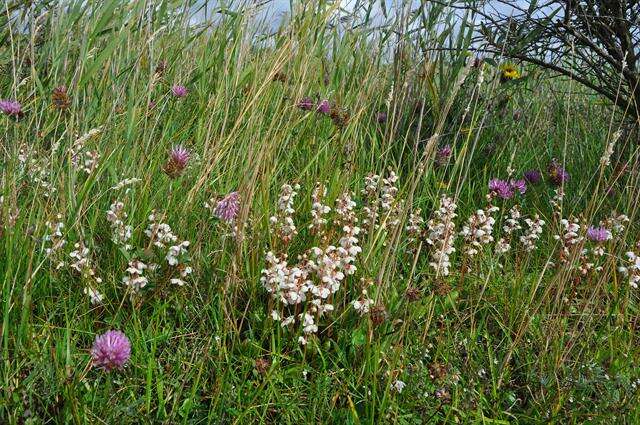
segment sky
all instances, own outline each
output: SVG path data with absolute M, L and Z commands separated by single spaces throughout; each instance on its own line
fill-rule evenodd
M 257 4 L 266 3 L 257 10 L 256 20 L 259 22 L 264 22 L 268 28 L 272 30 L 276 28 L 284 17 L 285 19 L 290 10 L 290 0 L 249 0 L 249 3 Z M 382 1 L 384 1 L 390 17 L 393 16 L 393 9 L 403 5 L 406 6 L 408 0 L 378 0 L 374 3 L 371 15 L 372 22 L 383 22 L 385 18 L 382 12 Z M 203 0 L 193 9 L 197 9 L 203 5 L 206 6 L 195 13 L 192 22 L 201 22 L 207 19 L 211 19 L 211 11 L 215 10 L 220 2 L 212 0 L 207 1 Z M 358 6 L 369 2 L 366 0 L 340 0 L 340 7 L 344 12 L 338 12 L 346 16 Z M 419 4 L 419 0 L 409 0 L 415 4 Z

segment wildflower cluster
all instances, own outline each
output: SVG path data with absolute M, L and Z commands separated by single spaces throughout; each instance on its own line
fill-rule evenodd
M 40 154 L 34 149 L 28 146 L 21 146 L 19 150 L 18 159 L 18 175 L 23 178 L 28 182 L 34 185 L 34 187 L 40 189 L 40 194 L 45 197 L 49 198 L 57 193 L 57 188 L 51 181 L 51 160 L 46 155 Z
M 315 187 L 312 194 L 312 204 L 311 211 L 312 221 L 308 228 L 314 233 L 320 233 L 325 225 L 327 224 L 327 220 L 326 215 L 331 212 L 331 208 L 323 203 L 327 193 L 326 187 L 322 184 L 318 182 Z
M 127 274 L 122 278 L 122 283 L 134 293 L 137 293 L 148 284 L 148 278 L 144 276 L 145 270 L 149 267 L 144 263 L 137 259 L 129 261 L 126 271 Z
M 511 242 L 514 234 L 518 231 L 522 229 L 520 222 L 521 214 L 520 208 L 515 204 L 509 211 L 509 216 L 505 220 L 502 228 L 503 232 L 503 236 L 500 238 L 496 244 L 496 254 L 503 254 L 507 252 L 511 249 Z
M 460 235 L 464 238 L 465 246 L 465 254 L 472 258 L 479 253 L 483 245 L 489 244 L 493 242 L 493 227 L 496 221 L 492 214 L 500 209 L 495 206 L 489 205 L 486 211 L 481 208 L 469 217 L 467 224 L 464 225 Z
M 370 174 L 365 177 L 364 181 L 365 185 L 361 192 L 365 202 L 363 224 L 363 229 L 380 228 L 392 228 L 398 225 L 400 221 L 399 216 L 402 203 L 397 200 L 398 189 L 397 185 L 398 179 L 397 173 L 390 169 L 386 177 L 375 174 Z M 380 222 L 377 221 L 380 217 Z
M 277 310 L 272 311 L 272 318 L 280 322 L 283 327 L 299 322 L 304 334 L 298 339 L 301 344 L 307 344 L 307 335 L 318 332 L 318 320 L 325 314 L 334 310 L 334 306 L 330 301 L 340 288 L 345 278 L 355 273 L 357 269 L 355 264 L 357 256 L 361 251 L 358 238 L 360 231 L 355 211 L 355 203 L 348 192 L 342 193 L 335 202 L 333 220 L 329 221 L 325 216 L 332 210 L 323 204 L 324 190 L 323 185 L 316 185 L 312 195 L 313 202 L 312 215 L 315 220 L 311 227 L 315 229 L 321 241 L 328 241 L 320 246 L 313 246 L 300 255 L 296 263 L 290 264 L 286 253 L 277 254 L 272 251 L 266 252 L 266 268 L 262 270 L 261 284 L 276 302 L 280 303 L 282 312 L 288 311 L 289 306 L 303 305 L 303 313 L 283 315 Z M 293 217 L 293 198 L 299 189 L 285 184 L 277 206 L 278 213 L 275 223 L 290 223 L 288 229 L 292 229 Z M 287 231 L 279 233 L 287 243 L 295 232 Z M 329 244 L 330 235 L 340 234 L 337 244 Z M 283 217 L 290 219 L 281 221 Z
M 423 234 L 424 220 L 422 217 L 422 210 L 419 208 L 414 211 L 410 213 L 408 219 L 407 224 L 405 228 L 407 235 L 407 243 L 410 249 L 413 250 L 417 249 L 417 246 Z
M 62 221 L 62 215 L 58 214 L 55 221 L 47 221 L 45 224 L 49 232 L 42 238 L 46 244 L 45 253 L 50 260 L 57 270 L 65 266 L 65 262 L 62 253 L 63 249 L 67 243 L 67 241 L 63 235 L 62 231 L 64 228 L 64 224 Z
M 102 129 L 100 128 L 94 128 L 76 139 L 69 150 L 72 165 L 77 169 L 87 174 L 92 173 L 97 167 L 99 162 L 100 156 L 99 152 L 96 150 L 89 150 L 85 148 L 88 141 L 97 137 L 101 133 Z
M 81 241 L 74 244 L 74 250 L 69 253 L 70 259 L 71 257 L 70 268 L 82 277 L 85 282 L 86 286 L 84 290 L 85 294 L 89 295 L 92 304 L 97 304 L 101 303 L 104 297 L 98 290 L 97 287 L 102 283 L 102 279 L 98 276 L 94 267 L 91 262 L 89 249 L 85 246 L 84 242 Z
M 455 252 L 454 241 L 455 243 L 455 224 L 454 220 L 457 216 L 456 212 L 457 204 L 449 197 L 442 195 L 439 208 L 434 213 L 434 217 L 427 222 L 427 237 L 426 242 L 432 247 L 430 264 L 435 270 L 437 275 L 448 276 L 450 271 L 451 264 L 450 259 L 450 255 Z
M 117 200 L 112 203 L 109 209 L 106 213 L 106 219 L 110 224 L 112 232 L 112 241 L 126 250 L 132 249 L 132 246 L 127 242 L 131 239 L 132 233 L 132 226 L 124 223 L 129 218 L 125 210 L 124 211 L 125 206 L 123 202 Z
M 292 186 L 288 184 L 284 184 L 281 189 L 281 192 L 278 201 L 277 210 L 276 214 L 270 218 L 270 223 L 272 227 L 283 242 L 286 243 L 290 242 L 297 233 L 297 229 L 294 222 L 293 217 L 295 211 L 293 207 L 294 201 L 300 187 L 298 184 Z
M 561 262 L 566 263 L 571 259 L 572 248 L 576 246 L 581 242 L 583 238 L 580 234 L 580 225 L 575 217 L 570 219 L 561 219 L 560 223 L 562 231 L 560 234 L 553 235 L 555 239 L 561 242 L 561 249 L 559 254 Z
M 634 251 L 629 251 L 625 254 L 627 258 L 624 265 L 620 266 L 618 270 L 626 276 L 627 276 L 629 285 L 636 290 L 640 284 L 640 257 Z
M 177 236 L 173 233 L 171 227 L 166 223 L 159 221 L 154 210 L 148 217 L 149 223 L 144 233 L 148 237 L 150 245 L 156 248 L 160 253 L 160 257 L 163 257 L 170 269 L 171 278 L 170 283 L 182 286 L 186 283 L 185 280 L 192 272 L 192 268 L 188 265 L 188 249 L 190 242 L 186 240 L 180 242 Z M 152 269 L 156 270 L 162 267 L 158 264 L 152 264 Z
M 522 236 L 520 236 L 520 241 L 523 245 L 526 252 L 531 252 L 535 250 L 537 246 L 537 242 L 542 234 L 545 221 L 540 218 L 538 214 L 535 214 L 533 219 L 529 218 L 524 219 L 527 228 Z

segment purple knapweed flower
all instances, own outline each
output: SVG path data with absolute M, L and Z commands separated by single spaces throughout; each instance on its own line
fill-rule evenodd
M 15 118 L 19 118 L 23 114 L 22 110 L 22 106 L 19 101 L 13 100 L 0 100 L 0 111 L 4 114 Z
M 436 155 L 436 164 L 440 166 L 444 165 L 448 162 L 450 158 L 452 153 L 452 149 L 450 145 L 447 144 L 437 150 Z
M 240 200 L 239 193 L 235 191 L 228 194 L 221 200 L 217 204 L 214 210 L 214 215 L 218 218 L 228 223 L 233 222 L 236 218 L 239 212 L 240 206 Z
M 116 369 L 122 369 L 129 359 L 131 354 L 131 345 L 129 340 L 125 334 L 118 330 L 111 330 L 96 337 L 91 350 L 92 361 L 94 366 L 109 371 Z
M 314 101 L 309 97 L 304 97 L 297 103 L 297 107 L 302 110 L 309 111 L 313 109 L 314 105 Z
M 188 90 L 185 86 L 181 85 L 174 85 L 171 90 L 173 95 L 178 98 L 183 98 L 187 96 L 188 94 Z
M 588 239 L 594 242 L 604 242 L 611 238 L 611 234 L 609 230 L 604 227 L 598 227 L 590 226 L 587 230 L 586 235 Z
M 514 195 L 514 191 L 511 185 L 506 181 L 498 179 L 491 179 L 488 186 L 491 193 L 503 199 L 511 199 Z
M 317 107 L 316 111 L 322 114 L 329 114 L 331 110 L 331 108 L 330 104 L 328 100 L 324 99 L 325 100 L 320 101 Z
M 518 191 L 520 194 L 524 194 L 526 191 L 526 183 L 524 179 L 521 179 L 517 180 L 511 180 L 509 184 L 510 184 L 510 186 L 514 191 Z
M 536 169 L 532 169 L 524 172 L 524 179 L 528 182 L 532 184 L 538 184 L 542 179 L 542 175 L 540 171 Z
M 377 112 L 376 115 L 376 121 L 380 124 L 384 124 L 387 120 L 387 113 L 385 112 Z
M 168 161 L 163 168 L 164 172 L 171 178 L 177 178 L 183 173 L 187 166 L 191 155 L 189 151 L 181 145 L 179 145 L 172 148 L 170 152 Z
M 558 163 L 557 159 L 553 159 L 548 168 L 549 178 L 553 185 L 559 186 L 567 182 L 570 177 L 568 172 Z

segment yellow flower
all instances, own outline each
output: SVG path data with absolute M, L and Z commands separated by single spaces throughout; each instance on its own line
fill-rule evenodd
M 520 73 L 516 67 L 512 64 L 509 63 L 505 64 L 501 67 L 501 73 L 502 79 L 507 80 L 514 80 L 520 78 Z

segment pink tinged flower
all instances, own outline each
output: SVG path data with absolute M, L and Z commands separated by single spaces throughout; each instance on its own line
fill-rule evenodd
M 604 242 L 610 239 L 611 235 L 610 231 L 604 227 L 598 227 L 590 226 L 587 230 L 586 235 L 588 239 L 594 242 Z
M 298 102 L 297 107 L 300 109 L 307 111 L 312 110 L 314 106 L 314 101 L 309 97 L 304 97 Z
M 526 191 L 526 184 L 525 180 L 521 179 L 519 180 L 511 180 L 510 183 L 510 187 L 511 187 L 513 191 L 517 191 L 521 194 L 524 194 Z
M 18 118 L 23 115 L 22 106 L 18 101 L 12 100 L 0 100 L 0 111 L 6 115 L 11 117 Z
M 379 124 L 384 124 L 387 120 L 388 117 L 386 112 L 378 112 L 376 115 L 376 119 Z
M 218 201 L 218 202 L 214 210 L 214 215 L 218 218 L 228 223 L 233 222 L 236 218 L 238 214 L 240 207 L 240 198 L 238 192 L 234 191 L 225 196 L 222 200 Z
M 187 96 L 188 94 L 188 90 L 185 86 L 181 85 L 174 85 L 172 88 L 172 93 L 175 97 L 179 98 L 183 98 Z
M 325 100 L 320 101 L 317 107 L 317 112 L 321 113 L 322 114 L 329 114 L 331 110 L 331 108 L 330 104 L 328 100 L 324 99 Z
M 444 146 L 438 149 L 436 153 L 436 164 L 440 166 L 446 164 L 449 160 L 452 154 L 452 150 L 451 146 L 447 144 L 447 145 Z
M 180 145 L 173 147 L 170 153 L 168 161 L 163 168 L 164 172 L 171 178 L 177 178 L 183 173 L 187 166 L 190 158 L 190 153 L 187 149 Z
M 174 162 L 180 166 L 180 167 L 185 168 L 190 158 L 190 153 L 187 149 L 180 145 L 178 145 L 171 150 L 170 156 L 170 160 Z
M 489 182 L 489 189 L 491 193 L 503 199 L 509 199 L 513 197 L 514 193 L 513 187 L 507 182 L 503 180 L 497 179 L 491 179 Z
M 537 184 L 542 180 L 542 176 L 539 170 L 533 169 L 524 172 L 524 179 L 528 182 L 532 184 Z
M 111 330 L 101 335 L 97 336 L 93 344 L 91 351 L 93 365 L 106 371 L 110 371 L 114 369 L 122 369 L 129 359 L 131 354 L 131 348 L 130 341 L 124 333 L 118 330 Z

